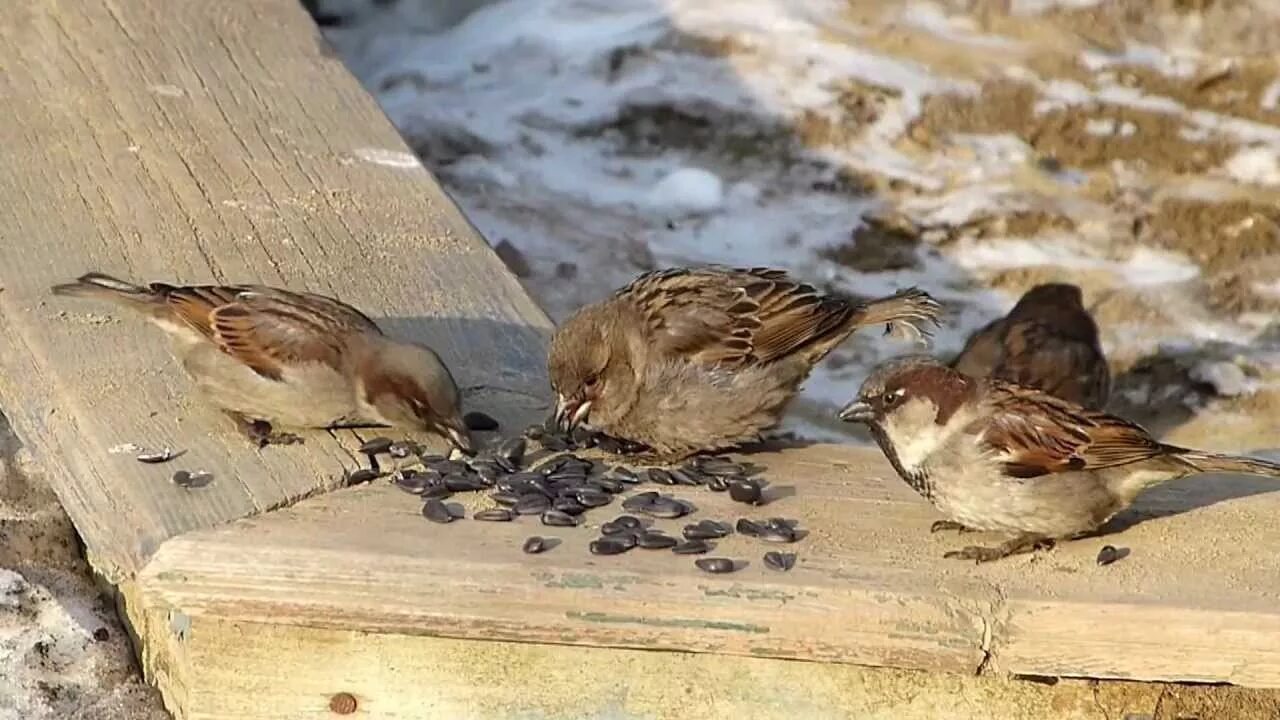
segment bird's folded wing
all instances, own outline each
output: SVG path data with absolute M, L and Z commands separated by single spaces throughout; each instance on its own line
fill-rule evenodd
M 1058 472 L 1101 469 L 1143 461 L 1165 453 L 1164 447 L 1139 426 L 1117 417 L 1087 409 L 1036 390 L 993 381 L 987 404 L 988 414 L 976 420 L 972 429 L 1002 459 L 1006 472 L 1016 477 L 1030 478 Z
M 729 366 L 769 362 L 786 356 L 843 329 L 853 310 L 847 301 L 825 297 L 813 287 L 789 280 L 781 270 L 757 269 L 681 269 L 653 272 L 642 276 L 619 292 L 629 298 L 645 317 L 659 352 L 703 364 Z

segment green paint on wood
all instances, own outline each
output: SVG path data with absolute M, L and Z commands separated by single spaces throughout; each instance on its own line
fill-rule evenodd
M 565 614 L 568 619 L 607 624 L 626 624 L 662 627 L 717 630 L 727 630 L 755 634 L 766 634 L 771 631 L 767 626 L 735 622 L 679 618 L 671 619 L 648 618 L 639 616 L 622 615 L 600 612 L 588 612 L 570 611 Z

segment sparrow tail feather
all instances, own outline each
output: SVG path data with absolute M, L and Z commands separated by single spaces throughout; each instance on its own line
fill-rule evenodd
M 1224 455 L 1180 448 L 1169 446 L 1170 452 L 1182 462 L 1203 473 L 1233 473 L 1280 478 L 1280 464 L 1259 459 L 1239 456 Z
M 874 325 L 883 323 L 887 325 L 886 332 L 898 327 L 915 337 L 923 339 L 931 336 L 930 325 L 939 326 L 939 316 L 942 310 L 941 305 L 925 292 L 913 287 L 899 292 L 892 296 L 870 301 L 861 307 L 855 317 L 855 323 L 857 327 Z

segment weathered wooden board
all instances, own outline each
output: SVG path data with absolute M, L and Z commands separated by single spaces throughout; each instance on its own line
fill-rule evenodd
M 334 294 L 364 309 L 393 334 L 426 341 L 440 351 L 466 389 L 466 402 L 515 423 L 541 408 L 545 391 L 542 367 L 548 322 L 406 147 L 392 126 L 339 61 L 321 56 L 312 22 L 295 0 L 236 2 L 126 0 L 112 3 L 19 3 L 8 9 L 0 33 L 2 51 L 0 143 L 0 288 L 0 406 L 41 461 L 86 542 L 96 567 L 114 581 L 131 574 L 169 536 L 278 507 L 333 483 L 354 463 L 342 440 L 313 432 L 304 447 L 251 450 L 221 417 L 199 404 L 159 333 L 125 312 L 89 302 L 49 298 L 47 287 L 95 268 L 138 280 L 261 282 Z M 168 466 L 144 466 L 109 449 L 123 443 L 187 449 L 189 453 Z M 167 482 L 174 469 L 210 469 L 219 478 L 207 492 L 186 495 Z
M 1228 479 L 1203 479 L 1235 489 L 1232 498 L 1175 487 L 1151 497 L 1128 520 L 1150 519 L 1106 537 L 1066 543 L 1050 552 L 979 566 L 941 558 L 945 549 L 998 537 L 927 532 L 936 515 L 871 450 L 821 445 L 752 457 L 783 496 L 763 508 L 750 508 L 701 488 L 672 490 L 700 507 L 694 518 L 796 517 L 811 534 L 793 546 L 801 562 L 788 574 L 764 569 L 760 556 L 778 546 L 737 536 L 722 541 L 712 554 L 746 560 L 749 566 L 733 575 L 712 576 L 695 569 L 691 558 L 637 549 L 618 557 L 593 557 L 585 549 L 600 523 L 621 511 L 616 507 L 594 511 L 586 527 L 554 530 L 527 518 L 510 524 L 459 521 L 440 527 L 419 517 L 420 501 L 384 484 L 336 492 L 273 514 L 170 540 L 140 576 L 140 605 L 148 616 L 164 617 L 150 645 L 176 644 L 199 677 L 205 648 L 197 634 L 175 641 L 170 624 L 199 627 L 202 622 L 272 625 L 305 648 L 334 632 L 363 631 L 380 634 L 379 644 L 417 643 L 418 636 L 718 654 L 726 664 L 748 657 L 961 672 L 1228 682 L 1255 687 L 1280 688 L 1280 569 L 1256 548 L 1280 548 L 1280 529 L 1266 519 L 1280 512 L 1280 494 L 1251 495 L 1259 486 Z M 519 545 L 530 534 L 559 537 L 564 544 L 539 556 L 522 555 Z M 1130 555 L 1112 566 L 1098 567 L 1094 557 L 1107 542 L 1130 549 Z M 324 659 L 326 678 L 342 672 L 328 666 L 361 646 L 351 638 Z M 686 519 L 655 523 L 676 534 Z M 585 679 L 595 675 L 586 661 L 577 669 Z M 376 683 L 360 689 L 377 701 Z

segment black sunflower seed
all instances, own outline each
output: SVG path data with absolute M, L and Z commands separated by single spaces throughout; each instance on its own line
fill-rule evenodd
M 672 519 L 681 517 L 693 511 L 692 506 L 681 500 L 667 496 L 660 496 L 642 508 L 636 508 L 637 511 L 657 518 Z
M 725 457 L 708 457 L 699 462 L 697 466 L 702 472 L 710 475 L 723 476 L 731 476 L 743 474 L 744 467 L 740 464 L 736 463 Z
M 763 557 L 763 561 L 766 567 L 774 570 L 783 572 L 788 571 L 793 567 L 796 561 L 796 553 L 782 553 L 775 551 L 769 551 Z
M 1105 545 L 1099 552 L 1097 556 L 1096 561 L 1099 566 L 1106 566 L 1126 557 L 1129 553 L 1128 548 L 1117 548 L 1111 545 Z
M 736 481 L 729 485 L 729 492 L 730 496 L 734 501 L 744 503 L 756 505 L 762 503 L 762 489 L 759 482 L 753 479 L 745 479 Z
M 635 472 L 628 468 L 621 466 L 615 466 L 608 471 L 609 476 L 627 484 L 635 484 L 640 482 L 640 478 Z
M 614 555 L 623 553 L 630 549 L 635 543 L 629 544 L 614 538 L 602 538 L 592 541 L 589 545 L 589 550 L 591 554 L 598 555 Z
M 727 524 L 712 520 L 703 520 L 695 524 L 690 524 L 685 526 L 682 533 L 685 538 L 691 540 L 698 539 L 702 540 L 723 538 L 730 534 L 731 529 Z
M 682 555 L 693 554 L 700 554 L 708 552 L 712 546 L 704 540 L 698 539 L 694 539 L 679 543 L 672 548 L 673 553 Z
M 203 471 L 193 471 L 179 470 L 172 475 L 171 479 L 174 484 L 185 489 L 194 489 L 203 487 L 211 483 L 213 479 L 213 474 Z
M 665 549 L 672 548 L 677 545 L 679 541 L 675 538 L 657 531 L 650 531 L 642 534 L 637 538 L 637 545 L 642 548 L 649 549 Z
M 525 554 L 537 554 L 549 549 L 549 544 L 546 539 L 539 536 L 530 536 L 524 543 L 522 549 Z
M 670 474 L 677 484 L 689 486 L 696 486 L 704 483 L 707 479 L 700 473 L 684 468 L 677 468 L 669 471 Z
M 520 499 L 520 495 L 509 491 L 497 491 L 489 495 L 495 502 L 506 507 L 512 507 L 516 505 Z
M 702 558 L 695 560 L 695 565 L 700 569 L 706 572 L 716 574 L 721 574 L 733 572 L 738 569 L 738 564 L 728 558 L 715 557 L 711 558 Z
M 587 508 L 572 498 L 565 498 L 561 497 L 554 500 L 552 504 L 552 509 L 561 512 L 571 515 L 576 516 L 583 514 Z
M 754 521 L 744 518 L 742 518 L 737 521 L 735 528 L 738 533 L 750 537 L 758 537 L 763 530 L 764 526 Z
M 416 454 L 419 448 L 417 444 L 409 441 L 400 441 L 390 445 L 387 451 L 390 456 L 396 459 L 404 459 Z
M 411 494 L 420 495 L 433 485 L 433 477 L 426 473 L 418 472 L 411 470 L 401 470 L 392 474 L 392 482 L 400 489 Z
M 579 522 L 579 518 L 571 514 L 552 509 L 543 513 L 541 517 L 542 524 L 550 526 L 561 527 L 571 527 L 576 526 Z
M 586 489 L 583 489 L 576 492 L 576 499 L 583 505 L 589 508 L 600 507 L 609 504 L 612 500 L 612 495 L 603 491 Z
M 659 468 L 651 468 L 647 471 L 648 479 L 656 484 L 665 485 L 674 485 L 678 482 L 673 475 L 665 469 Z
M 479 431 L 491 431 L 499 428 L 499 424 L 497 420 L 483 412 L 475 411 L 464 414 L 463 421 L 468 430 Z
M 423 516 L 429 520 L 437 523 L 446 524 L 453 521 L 455 517 L 453 513 L 447 505 L 441 500 L 433 498 L 426 501 L 423 507 L 422 512 Z
M 479 511 L 473 514 L 472 519 L 479 521 L 502 522 L 511 521 L 514 517 L 513 513 L 507 508 L 492 508 Z
M 367 455 L 376 455 L 388 453 L 393 444 L 393 440 L 386 437 L 375 437 L 363 443 L 359 449 L 360 452 Z
M 424 500 L 435 499 L 442 500 L 453 496 L 453 492 L 441 483 L 432 485 L 426 488 L 420 495 Z
M 661 495 L 657 492 L 653 491 L 640 492 L 628 498 L 622 504 L 623 509 L 631 511 L 637 511 L 641 508 L 647 507 Z
M 363 468 L 354 471 L 348 474 L 346 480 L 348 485 L 357 485 L 373 481 L 379 477 L 380 473 L 375 470 L 367 468 Z
M 457 474 L 453 474 L 444 476 L 443 484 L 450 490 L 454 492 L 467 492 L 483 490 L 489 487 L 480 477 Z
M 624 491 L 626 485 L 620 480 L 607 477 L 596 477 L 588 480 L 588 484 L 610 494 L 618 494 Z
M 707 485 L 708 489 L 715 492 L 723 492 L 728 490 L 730 486 L 727 478 L 720 476 L 713 476 L 709 478 Z
M 521 496 L 514 506 L 514 510 L 517 514 L 524 515 L 531 515 L 540 514 L 550 509 L 551 503 L 550 499 L 546 495 L 539 493 L 530 493 Z
M 799 535 L 795 529 L 786 526 L 768 525 L 763 527 L 757 536 L 758 538 L 767 542 L 788 543 L 794 542 L 799 539 Z

